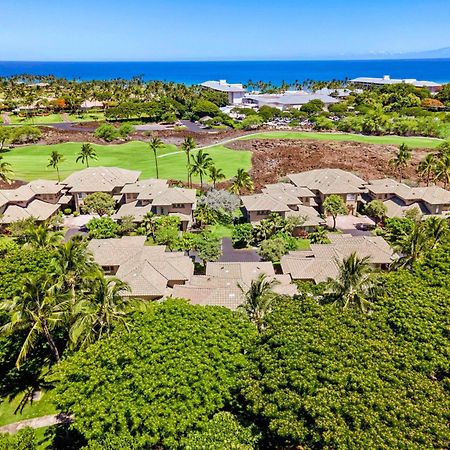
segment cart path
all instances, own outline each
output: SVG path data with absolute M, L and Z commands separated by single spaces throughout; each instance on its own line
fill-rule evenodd
M 65 423 L 69 423 L 73 421 L 72 416 L 65 414 L 56 414 L 43 416 L 35 418 L 23 420 L 21 421 L 6 425 L 0 427 L 0 433 L 7 433 L 14 434 L 23 428 L 30 427 L 34 429 Z
M 1 115 L 3 122 L 4 125 L 10 125 L 11 121 L 8 113 L 5 112 L 1 114 Z
M 208 149 L 217 146 L 224 145 L 228 143 L 246 138 L 260 135 L 262 133 L 250 133 L 252 134 L 247 134 L 232 138 L 231 138 L 211 144 L 207 145 L 208 146 L 197 147 L 192 150 L 191 149 L 191 153 L 196 151 Z M 173 155 L 185 153 L 184 151 L 180 150 L 181 151 L 177 151 L 168 153 L 161 155 L 158 156 L 158 158 L 162 158 Z

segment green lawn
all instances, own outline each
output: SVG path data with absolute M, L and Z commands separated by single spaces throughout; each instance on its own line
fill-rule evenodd
M 27 403 L 23 410 L 14 414 L 14 412 L 18 405 L 22 397 L 21 394 L 14 398 L 11 402 L 6 399 L 1 399 L 0 408 L 0 426 L 6 425 L 12 423 L 27 419 L 53 414 L 57 411 L 52 401 L 52 391 L 44 392 L 40 400 L 32 403 L 34 404 Z
M 211 225 L 206 228 L 207 231 L 211 232 L 212 235 L 217 237 L 218 238 L 230 238 L 231 240 L 233 230 L 233 226 L 228 226 L 220 224 L 216 224 L 218 225 Z
M 65 158 L 60 167 L 60 172 L 63 179 L 73 172 L 85 168 L 81 163 L 76 163 L 76 156 L 80 151 L 81 143 L 65 143 L 52 145 L 36 145 L 19 147 L 3 154 L 5 162 L 10 163 L 17 179 L 30 180 L 42 178 L 51 179 L 57 179 L 57 175 L 55 170 L 47 167 L 49 155 L 54 150 L 60 152 Z M 94 145 L 98 158 L 90 162 L 90 166 L 116 166 L 126 169 L 142 171 L 141 178 L 156 177 L 155 165 L 153 155 L 148 148 L 148 144 L 138 141 L 133 141 L 124 144 L 114 145 Z M 230 150 L 220 145 L 206 150 L 216 165 L 222 169 L 228 178 L 233 177 L 239 168 L 250 169 L 251 165 L 251 152 Z M 159 153 L 160 157 L 158 159 L 160 177 L 169 179 L 186 180 L 186 156 L 173 145 L 166 145 Z M 193 181 L 199 181 L 195 176 Z
M 298 238 L 297 240 L 296 238 L 296 243 L 297 245 L 296 250 L 309 250 L 310 248 L 310 241 L 307 239 Z
M 393 145 L 398 145 L 405 143 L 413 148 L 436 148 L 443 140 L 433 138 L 417 137 L 387 136 L 368 136 L 345 133 L 341 134 L 329 133 L 307 132 L 291 132 L 265 132 L 242 138 L 245 139 L 264 138 L 269 139 L 308 139 L 323 140 L 346 141 L 353 141 L 372 144 Z
M 9 117 L 11 124 L 24 125 L 34 125 L 45 124 L 58 123 L 63 122 L 62 118 L 60 114 L 52 114 L 39 116 L 35 116 L 28 118 L 19 116 L 14 114 L 10 114 Z
M 100 121 L 104 121 L 105 117 L 103 112 L 85 112 L 87 113 L 75 114 L 70 114 L 68 115 L 69 121 L 74 122 L 81 122 Z

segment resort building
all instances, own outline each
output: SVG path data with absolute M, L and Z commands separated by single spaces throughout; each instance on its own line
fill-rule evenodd
M 71 199 L 63 193 L 65 186 L 54 181 L 46 180 L 36 180 L 15 189 L 10 189 L 0 190 L 0 223 L 6 225 L 16 221 L 32 217 L 39 221 L 44 221 L 56 214 L 62 205 L 66 205 Z
M 230 263 L 218 262 L 209 262 L 206 266 L 206 275 L 194 275 L 189 282 L 183 285 L 175 285 L 172 293 L 172 297 L 186 298 L 193 304 L 219 306 L 227 307 L 234 310 L 244 302 L 244 292 L 248 290 L 253 280 L 256 280 L 261 273 L 265 274 L 269 280 L 275 280 L 279 283 L 274 286 L 274 292 L 283 295 L 293 296 L 298 293 L 295 285 L 291 283 L 290 277 L 285 275 L 276 275 L 272 263 L 268 262 L 234 262 Z
M 246 94 L 242 102 L 243 106 L 259 108 L 263 106 L 268 106 L 277 108 L 283 110 L 294 108 L 299 108 L 313 100 L 320 100 L 327 106 L 340 102 L 339 100 L 329 95 L 314 93 L 310 93 L 303 91 L 287 91 L 280 94 L 262 94 L 254 93 Z
M 400 183 L 392 179 L 379 179 L 377 180 L 371 180 L 366 187 L 368 192 L 368 200 L 381 200 L 387 206 L 387 217 L 402 217 L 407 210 L 416 209 L 424 215 L 444 215 L 450 212 L 450 192 L 438 186 L 418 187 L 410 187 L 404 183 Z
M 151 300 L 159 299 L 165 296 L 170 296 L 174 287 L 178 284 L 183 284 L 193 277 L 194 267 L 192 260 L 181 252 L 167 252 L 165 246 L 145 246 L 146 236 L 128 236 L 115 239 L 94 239 L 89 242 L 88 248 L 93 254 L 95 260 L 103 269 L 106 275 L 113 275 L 129 285 L 131 291 L 122 293 L 124 296 L 135 297 Z
M 293 280 L 310 281 L 317 283 L 326 281 L 330 278 L 335 278 L 339 272 L 338 262 L 354 253 L 361 258 L 368 257 L 371 265 L 377 269 L 386 269 L 394 260 L 395 256 L 393 251 L 387 242 L 381 236 L 353 236 L 349 234 L 329 234 L 328 237 L 331 242 L 330 244 L 310 244 L 310 250 L 291 252 L 281 258 L 281 265 L 283 274 L 289 274 Z
M 242 84 L 231 84 L 224 80 L 217 81 L 206 81 L 200 84 L 200 86 L 217 91 L 222 92 L 227 94 L 228 98 L 228 103 L 231 105 L 241 104 L 244 97 L 246 91 Z
M 441 84 L 430 81 L 421 81 L 414 79 L 399 79 L 391 78 L 388 74 L 380 78 L 366 77 L 360 77 L 350 80 L 351 84 L 365 88 L 370 88 L 375 86 L 379 86 L 401 84 L 409 84 L 414 86 L 418 88 L 424 88 L 432 92 L 436 92 L 443 88 Z
M 105 106 L 103 102 L 95 100 L 86 100 L 81 103 L 80 108 L 83 110 L 99 109 L 103 109 Z
M 344 99 L 353 94 L 358 94 L 362 93 L 362 89 L 352 89 L 354 90 L 342 88 L 337 89 L 327 88 L 323 88 L 318 90 L 317 91 L 316 89 L 315 94 L 325 95 L 340 99 Z
M 347 206 L 349 214 L 356 214 L 358 202 L 361 200 L 361 196 L 365 191 L 366 182 L 357 176 L 349 172 L 339 169 L 316 169 L 295 174 L 291 174 L 287 175 L 288 179 L 296 186 L 300 188 L 307 188 L 315 195 L 314 200 L 320 210 L 325 199 L 331 195 L 340 195 Z
M 126 184 L 136 183 L 141 173 L 140 171 L 135 171 L 123 169 L 115 167 L 91 167 L 73 173 L 62 182 L 66 186 L 69 193 L 73 195 L 75 209 L 79 210 L 83 203 L 83 199 L 89 194 L 97 192 L 103 192 L 112 195 L 118 202 L 122 196 L 121 191 Z

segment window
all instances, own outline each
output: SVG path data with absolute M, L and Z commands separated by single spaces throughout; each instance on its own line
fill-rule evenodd
M 173 204 L 172 207 L 177 209 L 181 209 L 185 207 L 185 205 L 183 204 Z
M 259 210 L 261 211 L 257 211 L 257 215 L 269 215 L 270 213 L 270 211 L 266 210 Z
M 356 194 L 347 194 L 347 201 L 355 201 L 356 199 Z

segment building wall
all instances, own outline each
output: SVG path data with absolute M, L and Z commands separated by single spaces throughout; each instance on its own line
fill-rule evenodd
M 241 104 L 244 96 L 244 93 L 242 92 L 229 92 L 228 95 L 228 100 L 230 104 Z
M 48 203 L 55 204 L 57 203 L 61 196 L 61 194 L 59 193 L 57 194 L 38 194 L 34 197 L 37 199 Z

